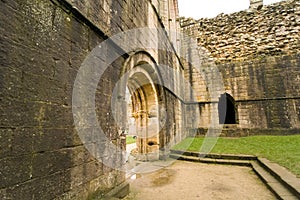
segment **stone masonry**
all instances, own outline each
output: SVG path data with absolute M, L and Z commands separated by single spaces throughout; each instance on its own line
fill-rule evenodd
M 121 150 L 125 150 L 125 140 L 121 132 L 125 130 L 130 119 L 135 123 L 139 156 L 137 159 L 144 161 L 163 159 L 167 156 L 170 148 L 196 129 L 203 133 L 210 125 L 217 129 L 225 122 L 224 135 L 248 135 L 258 133 L 274 134 L 299 133 L 300 125 L 300 58 L 299 54 L 300 8 L 299 1 L 293 0 L 262 7 L 260 1 L 248 10 L 228 15 L 223 14 L 211 19 L 191 19 L 179 18 L 177 0 L 0 0 L 0 192 L 0 199 L 99 199 L 120 186 L 126 184 L 125 173 L 101 162 L 104 158 L 123 167 L 125 158 Z M 106 67 L 95 89 L 95 94 L 87 97 L 83 104 L 78 104 L 73 98 L 74 83 L 85 60 L 94 48 L 102 48 L 101 44 L 113 36 L 130 30 L 150 26 L 154 31 L 134 35 L 130 42 L 118 44 L 113 41 L 107 44 L 104 54 L 95 56 L 96 62 L 89 64 L 96 69 L 104 69 L 105 57 L 120 55 Z M 99 136 L 95 125 L 89 123 L 90 99 L 94 100 L 97 121 L 108 139 L 100 143 L 94 142 Z M 102 148 L 108 154 L 94 155 L 88 150 Z M 130 113 L 127 112 L 126 91 L 131 95 Z M 139 44 L 139 47 L 127 52 L 123 49 L 134 44 Z M 84 130 L 87 141 L 81 140 L 78 130 Z M 91 85 L 95 79 L 85 82 L 80 82 L 79 86 Z M 74 117 L 74 103 L 81 112 Z M 220 102 L 227 102 L 227 112 L 225 112 Z M 167 66 L 172 70 L 164 71 L 162 66 Z M 95 75 L 95 71 L 87 71 L 86 74 Z M 119 80 L 125 76 L 124 82 L 119 85 Z M 117 149 L 110 150 L 112 143 Z M 115 89 L 120 92 L 113 96 Z M 111 103 L 116 96 L 115 105 Z M 149 49 L 150 44 L 156 48 Z
M 80 66 L 91 50 L 108 38 L 123 31 L 142 27 L 165 28 L 164 38 L 159 45 L 167 49 L 174 49 L 177 40 L 176 35 L 168 36 L 169 28 L 179 27 L 176 19 L 178 15 L 177 1 L 99 0 L 88 0 L 84 1 L 74 0 L 0 0 L 0 9 L 0 108 L 0 199 L 89 199 L 102 197 L 112 189 L 125 182 L 125 173 L 106 166 L 89 153 L 86 146 L 92 144 L 85 144 L 80 139 L 77 133 L 72 113 L 72 99 L 73 85 Z M 119 127 L 114 120 L 110 102 L 115 85 L 124 71 L 133 68 L 140 63 L 148 62 L 154 67 L 158 63 L 163 63 L 177 70 L 183 70 L 176 54 L 160 51 L 156 49 L 147 52 L 146 48 L 141 47 L 131 52 L 126 52 L 117 58 L 112 64 L 108 66 L 100 80 L 95 95 L 95 103 L 98 120 L 109 141 L 120 149 L 124 149 L 125 141 L 119 136 Z M 182 103 L 168 90 L 155 91 L 156 97 L 168 112 L 165 122 L 165 127 L 160 127 L 158 143 L 163 150 L 170 148 L 164 145 L 177 138 L 174 129 L 180 134 L 181 120 L 180 109 L 174 109 Z M 124 158 L 119 150 L 108 155 L 112 163 L 124 163 Z M 152 41 L 155 35 L 137 35 L 136 39 L 131 42 L 148 39 Z M 107 48 L 112 52 L 120 51 L 119 47 L 112 45 Z M 82 124 L 88 135 L 94 128 Z M 150 147 L 141 152 L 147 157 Z M 155 76 L 145 71 L 144 75 Z M 176 119 L 179 124 L 173 127 Z M 145 140 L 144 145 L 148 145 L 149 141 Z
M 237 132 L 244 134 L 250 134 L 259 132 L 263 133 L 274 134 L 296 133 L 300 126 L 300 87 L 299 70 L 300 62 L 299 58 L 300 40 L 300 6 L 299 1 L 294 1 L 285 1 L 263 7 L 259 9 L 251 9 L 231 14 L 221 14 L 214 18 L 210 19 L 202 19 L 196 20 L 189 18 L 181 18 L 180 21 L 182 31 L 187 34 L 193 37 L 198 46 L 198 51 L 193 53 L 190 57 L 201 57 L 200 62 L 201 66 L 205 69 L 211 66 L 216 66 L 221 74 L 223 79 L 225 90 L 219 93 L 225 92 L 234 98 L 235 104 L 237 122 L 233 127 L 240 128 Z M 185 72 L 185 77 L 192 77 L 193 90 L 197 98 L 201 117 L 198 127 L 207 128 L 210 123 L 211 109 L 218 104 L 218 99 L 211 99 L 207 90 L 207 83 L 206 78 L 195 70 L 191 69 Z M 184 43 L 182 48 L 184 52 L 191 45 L 188 43 Z M 232 133 L 236 132 L 232 129 Z

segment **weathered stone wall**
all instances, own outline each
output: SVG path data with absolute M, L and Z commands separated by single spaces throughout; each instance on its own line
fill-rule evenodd
M 0 110 L 0 199 L 84 199 L 91 198 L 95 195 L 101 196 L 125 181 L 125 173 L 109 168 L 91 156 L 79 138 L 75 129 L 72 112 L 72 93 L 74 81 L 82 62 L 91 50 L 102 41 L 116 33 L 138 27 L 164 27 L 155 7 L 150 1 L 120 0 L 79 1 L 75 0 L 0 0 L 0 28 L 1 32 L 0 41 Z M 97 113 L 100 124 L 109 139 L 121 149 L 124 145 L 118 134 L 118 127 L 115 123 L 111 113 L 110 104 L 112 92 L 128 55 L 126 54 L 113 62 L 106 70 L 99 83 L 95 97 Z M 157 63 L 163 62 L 171 66 L 179 68 L 176 56 L 166 53 L 160 54 L 155 49 L 150 52 Z M 116 162 L 123 159 L 121 153 L 117 152 L 110 158 Z M 168 110 L 175 112 L 174 103 L 176 99 L 169 99 Z M 168 119 L 167 124 L 172 124 L 179 112 Z M 171 48 L 167 39 L 162 45 Z M 152 36 L 139 36 L 138 40 L 152 37 Z M 175 119 L 180 121 L 180 116 Z M 166 136 L 168 141 L 171 136 Z
M 293 0 L 295 1 L 286 1 L 266 6 L 259 10 L 247 10 L 231 14 L 219 14 L 216 18 L 195 20 L 191 19 L 181 19 L 181 27 L 184 32 L 196 38 L 199 46 L 208 50 L 211 57 L 214 58 L 217 63 L 237 61 L 250 60 L 268 56 L 281 55 L 290 55 L 299 52 L 300 11 L 299 5 L 299 1 Z
M 300 90 L 298 86 L 300 83 L 300 62 L 299 58 L 300 40 L 300 8 L 299 1 L 286 1 L 266 6 L 258 10 L 247 10 L 227 15 L 221 14 L 215 18 L 195 20 L 181 18 L 181 25 L 183 33 L 188 35 L 194 39 L 194 42 L 198 44 L 198 51 L 191 54 L 191 60 L 199 59 L 199 64 L 206 73 L 202 73 L 192 68 L 186 70 L 185 77 L 190 77 L 190 81 L 193 86 L 193 91 L 199 104 L 201 116 L 199 127 L 206 127 L 211 123 L 212 107 L 218 105 L 218 99 L 210 97 L 210 93 L 207 89 L 210 83 L 207 77 L 213 77 L 212 73 L 208 69 L 215 66 L 222 76 L 224 85 L 224 90 L 216 89 L 220 94 L 226 92 L 232 96 L 235 100 L 238 113 L 238 121 L 237 128 L 258 129 L 281 129 L 285 131 L 292 129 L 300 128 Z M 190 44 L 189 42 L 184 42 L 182 50 L 186 52 Z

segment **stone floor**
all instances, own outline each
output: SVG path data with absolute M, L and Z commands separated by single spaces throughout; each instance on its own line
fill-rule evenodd
M 143 174 L 135 174 L 130 181 L 131 193 L 124 200 L 191 200 L 211 199 L 213 200 L 224 199 L 246 199 L 250 200 L 254 199 L 267 200 L 276 199 L 273 195 L 253 172 L 251 168 L 245 167 L 197 163 L 184 161 L 175 161 L 174 163 L 167 167 L 154 172 Z

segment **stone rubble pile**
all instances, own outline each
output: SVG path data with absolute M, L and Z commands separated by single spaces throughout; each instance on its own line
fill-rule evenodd
M 208 50 L 216 62 L 226 62 L 246 60 L 269 56 L 286 54 L 289 55 L 300 51 L 300 4 L 299 0 L 294 0 L 290 1 L 286 1 L 262 7 L 260 10 L 247 10 L 234 13 L 229 15 L 227 14 L 221 14 L 214 18 L 209 19 L 207 18 L 196 20 L 189 18 L 180 18 L 180 22 L 182 29 L 182 31 L 192 37 L 197 38 L 197 42 L 199 46 Z

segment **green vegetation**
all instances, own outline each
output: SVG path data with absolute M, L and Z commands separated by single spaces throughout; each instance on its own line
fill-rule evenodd
M 295 135 L 291 136 L 255 136 L 236 138 L 219 138 L 211 153 L 234 154 L 240 154 L 253 155 L 266 158 L 279 164 L 285 167 L 295 174 L 300 178 L 300 135 Z M 195 151 L 199 151 L 203 142 L 204 137 L 197 138 L 187 138 L 177 145 L 173 147 L 173 149 L 182 150 Z
M 133 136 L 126 136 L 126 144 L 131 144 L 136 142 L 136 139 L 133 138 Z

